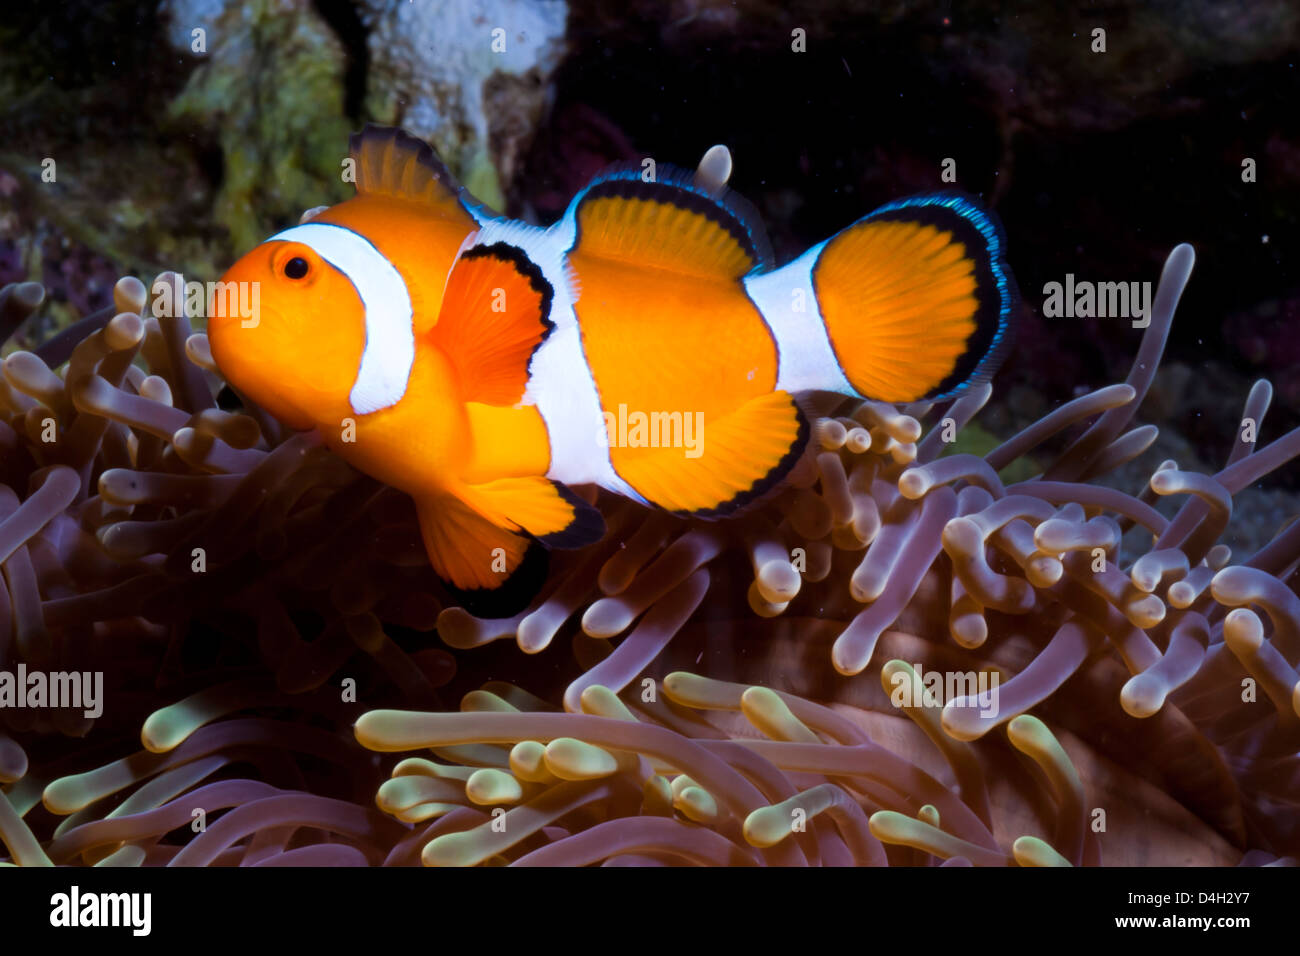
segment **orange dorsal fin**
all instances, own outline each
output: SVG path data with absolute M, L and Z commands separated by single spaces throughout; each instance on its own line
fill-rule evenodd
M 352 135 L 349 142 L 351 157 L 355 164 L 355 184 L 359 195 L 378 195 L 421 203 L 433 210 L 441 210 L 450 218 L 467 218 L 467 213 L 461 201 L 462 189 L 433 149 L 428 144 L 398 128 L 369 124 L 360 132 Z
M 724 188 L 705 184 L 693 174 L 662 166 L 656 181 L 643 182 L 640 167 L 619 169 L 600 176 L 575 197 L 569 213 L 575 217 L 578 235 L 571 256 L 577 263 L 588 257 L 634 264 L 638 267 L 722 280 L 736 280 L 757 267 L 765 268 L 771 264 L 770 246 L 753 208 L 742 198 Z
M 518 247 L 502 242 L 468 248 L 461 254 L 449 274 L 437 323 L 429 333 L 431 341 L 445 352 L 459 374 L 464 400 L 493 405 L 515 405 L 522 399 L 527 383 L 532 355 L 554 326 L 549 317 L 554 291 L 538 266 Z

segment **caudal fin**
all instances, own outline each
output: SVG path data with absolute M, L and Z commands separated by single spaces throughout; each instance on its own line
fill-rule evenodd
M 783 371 L 790 368 L 791 380 L 782 375 L 784 387 L 845 391 L 845 384 L 862 396 L 890 402 L 948 398 L 991 377 L 1010 347 L 1016 288 L 1005 258 L 1005 242 L 997 222 L 972 200 L 959 194 L 935 194 L 908 198 L 879 208 L 789 265 L 752 283 L 781 347 Z M 807 308 L 804 292 L 816 308 Z M 790 307 L 792 294 L 799 307 Z

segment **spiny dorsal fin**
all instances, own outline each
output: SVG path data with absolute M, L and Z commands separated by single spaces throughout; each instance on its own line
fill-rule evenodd
M 643 181 L 641 166 L 621 166 L 600 175 L 572 200 L 569 214 L 575 217 L 577 229 L 572 258 L 590 257 L 633 263 L 641 267 L 728 280 L 737 279 L 756 268 L 766 269 L 771 263 L 770 245 L 755 210 L 746 200 L 706 176 L 661 165 L 654 182 Z
M 426 143 L 401 129 L 368 124 L 362 131 L 349 137 L 350 154 L 355 163 L 356 186 L 358 194 L 387 196 L 425 204 L 434 208 L 444 207 L 448 213 L 462 218 L 466 213 L 461 201 L 462 188 L 433 149 Z
M 542 272 L 519 247 L 503 242 L 473 246 L 462 253 L 449 274 L 438 321 L 431 333 L 432 341 L 446 352 L 460 374 L 465 400 L 500 406 L 513 405 L 522 399 L 528 381 L 531 356 L 554 327 L 550 314 L 554 291 Z

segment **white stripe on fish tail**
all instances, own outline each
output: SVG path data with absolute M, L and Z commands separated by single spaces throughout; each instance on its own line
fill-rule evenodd
M 812 282 L 812 272 L 825 242 L 809 249 L 799 258 L 776 270 L 746 277 L 744 283 L 747 293 L 759 310 L 777 343 L 779 364 L 776 389 L 794 393 L 811 390 L 831 391 L 851 396 L 859 395 L 848 380 L 833 351 Z
M 358 415 L 369 414 L 397 404 L 405 396 L 415 355 L 413 312 L 409 291 L 400 273 L 369 240 L 352 230 L 335 224 L 309 222 L 286 230 L 265 241 L 299 242 L 313 249 L 321 259 L 340 271 L 354 286 L 364 306 L 366 340 L 357 375 L 349 396 L 352 409 Z

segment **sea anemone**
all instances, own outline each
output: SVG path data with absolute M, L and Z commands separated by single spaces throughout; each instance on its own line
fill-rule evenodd
M 410 503 L 235 396 L 227 403 L 205 341 L 183 318 L 144 318 L 145 287 L 120 280 L 113 309 L 6 363 L 0 388 L 2 616 L 0 665 L 104 671 L 108 687 L 103 716 L 3 709 L 10 736 L 0 736 L 0 836 L 16 864 L 414 865 L 996 865 L 1290 863 L 1299 852 L 1300 606 L 1294 590 L 1300 527 L 1293 524 L 1238 566 L 1221 543 L 1236 494 L 1300 453 L 1300 432 L 1254 448 L 1272 390 L 1262 381 L 1246 397 L 1242 439 L 1217 475 L 1193 474 L 1165 461 L 1133 495 L 1104 481 L 1151 446 L 1156 430 L 1131 424 L 1153 377 L 1194 258 L 1186 245 L 1170 254 L 1130 378 L 1062 405 L 985 456 L 943 452 L 991 396 L 987 385 L 939 408 L 822 398 L 814 451 L 787 487 L 745 516 L 728 522 L 688 522 L 593 493 L 610 529 L 597 546 L 557 558 L 541 594 L 514 619 L 482 620 L 453 605 L 427 566 Z M 7 336 L 41 301 L 30 283 L 0 292 L 0 332 Z M 1027 458 L 1041 475 L 1005 485 L 1010 466 Z

